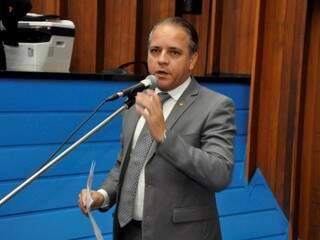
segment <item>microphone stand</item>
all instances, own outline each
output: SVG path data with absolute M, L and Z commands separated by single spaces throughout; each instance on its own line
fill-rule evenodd
M 134 104 L 135 100 L 134 101 L 134 96 L 129 96 L 124 105 L 118 109 L 108 117 L 97 125 L 87 133 L 65 150 L 45 165 L 32 175 L 28 178 L 22 183 L 3 198 L 0 201 L 0 206 L 1 206 L 9 200 L 15 195 L 23 189 L 30 184 L 38 177 L 56 163 L 61 160 L 67 155 L 93 135 L 100 129 L 110 122 L 112 119 L 124 111 L 128 109 Z

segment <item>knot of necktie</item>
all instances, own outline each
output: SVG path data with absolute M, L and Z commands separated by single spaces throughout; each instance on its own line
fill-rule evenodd
M 166 92 L 159 92 L 158 94 L 160 98 L 162 104 L 171 98 L 170 94 L 169 94 Z

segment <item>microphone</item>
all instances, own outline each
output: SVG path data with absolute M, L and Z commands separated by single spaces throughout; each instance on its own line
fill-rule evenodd
M 130 96 L 135 96 L 137 93 L 138 92 L 142 91 L 148 88 L 155 88 L 156 86 L 157 80 L 158 80 L 156 76 L 152 75 L 148 75 L 145 79 L 136 84 L 135 85 L 120 91 L 107 98 L 106 102 L 107 101 L 111 101 L 117 99 L 121 97 Z

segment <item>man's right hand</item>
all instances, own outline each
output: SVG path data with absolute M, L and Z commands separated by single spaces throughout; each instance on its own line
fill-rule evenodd
M 87 215 L 88 214 L 88 210 L 86 206 L 87 198 L 88 191 L 85 189 L 81 189 L 83 190 L 79 193 L 78 204 L 79 207 L 83 213 L 83 214 Z M 104 202 L 104 197 L 100 192 L 96 191 L 91 191 L 91 196 L 93 200 L 93 202 L 91 206 L 91 209 L 96 209 L 102 206 Z

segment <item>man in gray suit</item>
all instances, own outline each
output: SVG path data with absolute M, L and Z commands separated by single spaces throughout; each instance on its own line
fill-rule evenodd
M 114 216 L 114 239 L 173 240 L 182 239 L 186 240 L 221 239 L 219 221 L 215 199 L 215 192 L 222 190 L 229 184 L 231 178 L 233 166 L 233 145 L 235 132 L 234 119 L 234 106 L 232 100 L 222 95 L 200 86 L 191 75 L 198 57 L 198 37 L 196 31 L 190 23 L 182 18 L 169 18 L 157 24 L 150 33 L 148 51 L 148 65 L 150 73 L 158 77 L 157 88 L 137 94 L 135 107 L 128 110 L 124 115 L 121 144 L 121 152 L 118 160 L 100 189 L 91 193 L 94 200 L 93 207 L 102 210 L 107 210 L 116 203 L 116 210 Z M 87 211 L 85 206 L 87 194 L 86 190 L 82 190 L 79 196 L 79 206 L 86 215 Z

